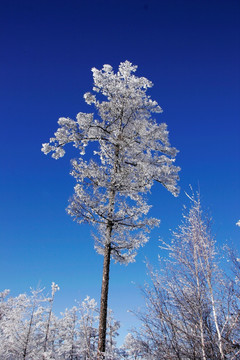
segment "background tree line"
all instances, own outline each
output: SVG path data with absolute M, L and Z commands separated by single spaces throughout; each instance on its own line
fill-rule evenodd
M 105 358 L 111 360 L 124 359 L 167 360 L 195 360 L 240 359 L 240 261 L 231 249 L 225 246 L 224 253 L 218 250 L 211 232 L 210 220 L 202 212 L 199 196 L 192 196 L 190 210 L 184 214 L 182 223 L 172 237 L 171 243 L 161 242 L 161 251 L 167 250 L 167 256 L 159 257 L 159 267 L 155 269 L 148 265 L 150 281 L 142 290 L 146 301 L 145 308 L 135 314 L 141 322 L 141 328 L 132 330 L 126 337 L 124 344 L 118 349 L 116 340 L 120 323 L 113 318 L 112 312 L 108 310 L 106 351 Z M 53 303 L 56 292 L 60 288 L 53 282 L 51 296 L 44 296 L 42 290 L 32 291 L 30 295 L 22 294 L 14 298 L 9 296 L 9 289 L 0 293 L 0 359 L 37 359 L 61 359 L 88 360 L 97 358 L 98 328 L 99 312 L 95 300 L 88 297 L 71 309 L 66 309 L 59 319 L 53 312 Z

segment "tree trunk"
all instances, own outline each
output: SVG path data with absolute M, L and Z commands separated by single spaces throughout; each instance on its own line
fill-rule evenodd
M 34 303 L 32 311 L 29 325 L 28 330 L 27 336 L 24 348 L 23 355 L 23 360 L 25 360 L 27 356 L 27 352 L 30 339 L 31 329 L 32 329 L 33 319 L 35 309 L 35 305 Z
M 50 300 L 50 309 L 49 311 L 47 324 L 45 337 L 44 341 L 43 350 L 43 360 L 45 360 L 45 353 L 47 350 L 47 344 L 49 335 L 50 325 L 51 318 L 52 312 L 53 302 L 54 296 L 54 294 Z
M 104 259 L 102 280 L 101 299 L 100 309 L 99 328 L 98 353 L 98 360 L 105 359 L 106 337 L 107 319 L 108 299 L 109 277 L 110 268 L 111 248 L 111 238 L 113 226 L 112 220 L 108 220 L 106 231 L 106 239 L 104 253 Z M 113 186 L 109 194 L 109 202 L 108 215 L 109 219 L 112 219 L 112 215 L 114 211 L 115 194 L 115 190 Z M 116 145 L 115 150 L 115 157 L 114 162 L 113 173 L 116 174 L 117 172 L 117 163 L 119 152 L 119 147 L 120 146 Z M 114 181 L 112 179 L 112 184 Z
M 105 358 L 104 354 L 106 345 L 106 334 L 107 320 L 108 298 L 109 277 L 110 265 L 111 245 L 112 244 L 108 242 L 105 246 L 104 256 L 103 273 L 102 279 L 101 302 L 100 307 L 99 330 L 98 353 L 98 360 L 101 360 Z M 110 223 L 107 229 L 109 237 L 110 239 L 112 230 L 112 225 Z

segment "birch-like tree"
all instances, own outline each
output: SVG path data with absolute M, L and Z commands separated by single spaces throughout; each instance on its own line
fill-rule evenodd
M 56 326 L 51 326 L 53 322 L 56 322 L 56 319 L 53 313 L 53 306 L 55 295 L 55 293 L 59 290 L 60 290 L 59 286 L 53 282 L 52 281 L 51 288 L 51 297 L 48 298 L 49 306 L 47 309 L 46 315 L 46 319 L 43 323 L 43 331 L 42 329 L 43 335 L 43 349 L 42 347 L 43 352 L 42 356 L 42 360 L 49 360 L 50 357 L 51 359 L 51 353 L 54 353 L 54 344 L 55 332 Z M 48 345 L 51 344 L 52 346 Z
M 220 259 L 217 255 L 215 241 L 211 233 L 209 219 L 203 215 L 199 198 L 191 197 L 192 205 L 189 211 L 185 216 L 182 223 L 174 234 L 170 244 L 163 243 L 162 247 L 168 250 L 170 256 L 166 258 L 159 258 L 161 268 L 157 271 L 149 268 L 153 284 L 145 287 L 144 292 L 146 299 L 146 311 L 138 314 L 143 325 L 142 330 L 134 339 L 144 351 L 143 359 L 159 359 L 159 353 L 162 360 L 211 360 L 238 359 L 240 352 L 239 335 L 240 331 L 239 304 L 237 289 L 237 280 L 229 279 L 219 265 Z
M 96 242 L 95 246 L 97 251 L 104 256 L 99 327 L 99 354 L 105 353 L 107 311 L 110 259 L 126 264 L 134 261 L 137 249 L 148 241 L 147 234 L 151 228 L 159 224 L 157 219 L 146 217 L 150 207 L 145 199 L 155 180 L 161 184 L 174 195 L 178 194 L 177 184 L 179 168 L 173 165 L 178 150 L 169 145 L 167 125 L 163 123 L 159 124 L 152 117 L 152 113 L 162 113 L 162 108 L 145 93 L 153 85 L 147 78 L 134 76 L 137 67 L 126 61 L 120 64 L 118 72 L 114 73 L 111 65 L 104 65 L 102 70 L 92 69 L 94 84 L 93 90 L 98 96 L 89 92 L 84 95 L 86 103 L 95 107 L 95 113 L 78 113 L 75 121 L 69 118 L 62 118 L 58 120 L 59 127 L 50 142 L 43 144 L 42 151 L 46 154 L 52 152 L 52 157 L 57 159 L 65 155 L 65 144 L 71 143 L 78 151 L 81 157 L 72 161 L 73 170 L 71 174 L 75 177 L 77 183 L 67 211 L 79 223 L 85 222 L 95 226 L 96 230 L 95 238 Z M 90 151 L 85 155 L 86 147 Z

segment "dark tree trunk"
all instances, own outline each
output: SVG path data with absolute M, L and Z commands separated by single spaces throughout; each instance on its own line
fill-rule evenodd
M 111 247 L 111 243 L 106 243 L 105 248 L 104 255 L 103 274 L 102 279 L 101 302 L 100 307 L 99 330 L 98 353 L 98 360 L 101 360 L 105 358 L 104 354 L 106 346 L 106 336 L 107 320 L 108 298 L 109 279 L 110 265 Z M 112 225 L 108 226 L 108 233 L 109 237 L 111 237 Z
M 113 225 L 113 221 L 108 220 L 106 231 L 106 236 L 104 252 L 103 274 L 102 277 L 101 302 L 100 306 L 99 329 L 98 352 L 98 360 L 105 359 L 106 339 L 107 318 L 108 300 L 109 278 L 110 267 L 111 251 L 111 240 Z M 114 211 L 115 191 L 113 187 L 109 194 L 109 206 L 108 213 L 109 219 L 111 219 Z M 119 150 L 118 145 L 115 149 L 114 175 L 117 171 L 117 161 Z

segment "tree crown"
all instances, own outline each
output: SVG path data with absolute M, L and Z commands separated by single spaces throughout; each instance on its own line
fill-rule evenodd
M 136 248 L 145 243 L 148 239 L 145 234 L 150 228 L 158 224 L 158 220 L 144 218 L 150 208 L 143 195 L 149 192 L 155 180 L 159 182 L 177 197 L 179 191 L 177 184 L 179 167 L 173 165 L 178 150 L 171 147 L 168 138 L 167 124 L 159 124 L 151 117 L 152 113 L 162 113 L 162 108 L 145 93 L 153 85 L 147 78 L 134 76 L 137 67 L 126 61 L 120 64 L 118 72 L 114 73 L 111 65 L 104 65 L 102 70 L 92 69 L 94 84 L 93 90 L 98 96 L 88 92 L 84 96 L 86 103 L 95 105 L 96 113 L 78 113 L 75 121 L 69 118 L 60 118 L 58 122 L 59 127 L 49 143 L 43 144 L 42 151 L 46 154 L 52 151 L 52 157 L 57 159 L 65 155 L 64 145 L 71 143 L 79 150 L 80 158 L 72 161 L 73 169 L 71 173 L 76 179 L 75 193 L 68 208 L 68 213 L 74 217 L 78 222 L 88 222 L 97 225 L 101 233 L 97 237 L 97 249 L 101 252 L 102 246 L 107 242 L 105 228 L 111 224 L 111 236 L 112 254 L 116 260 L 125 262 L 133 261 Z M 94 158 L 84 157 L 86 149 L 92 141 L 98 146 L 94 152 Z M 142 230 L 136 234 L 131 235 L 129 231 Z M 124 254 L 123 249 L 127 250 Z

